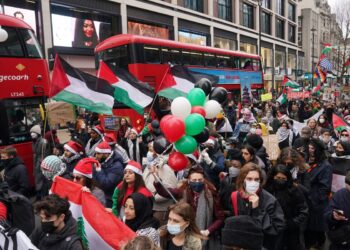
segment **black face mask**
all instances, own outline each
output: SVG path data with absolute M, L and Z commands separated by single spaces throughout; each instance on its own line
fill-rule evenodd
M 290 170 L 293 169 L 294 165 L 293 163 L 288 163 L 284 165 Z
M 1 162 L 4 167 L 6 167 L 11 161 L 11 159 L 2 159 Z
M 335 152 L 337 156 L 343 156 L 344 155 L 344 151 L 342 151 L 336 150 Z
M 276 188 L 277 189 L 285 189 L 287 186 L 287 180 L 284 180 L 274 179 L 274 185 Z
M 51 234 L 58 228 L 54 225 L 54 221 L 48 221 L 46 222 L 41 222 L 42 231 L 45 233 L 47 233 Z

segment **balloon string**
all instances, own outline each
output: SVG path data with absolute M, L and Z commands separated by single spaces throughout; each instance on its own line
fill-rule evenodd
M 176 204 L 178 201 L 176 199 L 167 187 L 165 187 L 165 186 L 157 175 L 153 174 L 157 181 L 158 182 L 159 182 L 166 191 L 174 201 Z

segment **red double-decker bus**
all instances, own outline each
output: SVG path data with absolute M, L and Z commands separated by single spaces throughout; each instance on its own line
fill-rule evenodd
M 33 30 L 30 26 L 21 20 L 10 16 L 0 14 L 0 115 L 0 147 L 2 148 L 9 145 L 13 145 L 16 149 L 28 168 L 28 172 L 30 176 L 31 183 L 33 183 L 32 171 L 33 167 L 33 162 L 32 143 L 30 133 L 30 128 L 34 125 L 42 122 L 42 112 L 40 112 L 40 107 L 45 101 L 48 93 L 49 79 L 49 71 L 46 60 L 43 57 L 42 52 Z
M 182 65 L 186 67 L 191 71 L 199 73 L 203 73 L 217 76 L 219 80 L 217 85 L 225 88 L 239 97 L 241 89 L 247 87 L 252 90 L 263 89 L 263 75 L 260 57 L 252 54 L 209 47 L 183 43 L 174 41 L 154 38 L 127 34 L 122 34 L 108 38 L 96 46 L 95 52 L 98 56 L 99 61 L 102 60 L 113 70 L 117 68 L 122 68 L 126 69 L 141 81 L 146 82 L 157 89 L 161 83 L 169 64 L 176 65 Z M 128 114 L 123 110 L 119 110 L 119 115 Z

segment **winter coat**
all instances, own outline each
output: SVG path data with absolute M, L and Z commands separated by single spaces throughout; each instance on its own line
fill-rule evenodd
M 63 156 L 61 158 L 62 162 L 65 163 L 66 167 L 66 172 L 70 174 L 72 174 L 74 169 L 76 165 L 83 157 L 82 155 L 74 155 L 69 158 L 67 158 Z
M 30 188 L 28 174 L 27 169 L 23 162 L 21 158 L 17 157 L 11 159 L 9 159 L 8 163 L 5 167 L 4 176 L 4 180 L 8 183 L 9 187 L 9 189 L 13 191 L 21 194 L 25 196 L 26 195 L 28 194 Z
M 198 237 L 191 235 L 187 233 L 185 237 L 185 241 L 183 247 L 182 245 L 182 250 L 202 250 L 202 246 L 201 239 Z M 161 249 L 166 250 L 168 249 L 169 242 L 172 240 L 172 237 L 168 235 L 169 236 L 163 237 L 161 237 L 160 241 Z M 159 229 L 161 231 L 159 232 L 167 231 L 166 226 L 164 226 Z
M 35 229 L 30 238 L 33 244 L 41 250 L 82 250 L 82 244 L 80 238 L 76 237 L 77 233 L 77 224 L 75 220 L 71 215 L 69 217 L 63 228 L 60 232 L 51 234 L 45 233 L 39 227 Z M 68 245 L 72 245 L 69 247 L 68 249 Z M 73 242 L 71 243 L 71 239 Z
M 285 225 L 284 214 L 282 209 L 279 203 L 275 197 L 268 192 L 262 189 L 258 194 L 259 198 L 259 206 L 254 209 L 251 207 L 251 203 L 246 199 L 241 196 L 240 192 L 238 192 L 237 199 L 238 215 L 247 215 L 252 216 L 257 223 L 262 226 L 263 231 L 264 235 L 276 236 L 281 233 L 284 229 Z M 233 215 L 234 213 L 231 196 L 230 198 L 231 211 Z
M 100 188 L 104 191 L 106 198 L 106 207 L 112 207 L 112 196 L 115 188 L 118 183 L 122 181 L 124 173 L 123 166 L 123 161 L 120 155 L 112 152 L 108 158 L 101 164 L 101 168 L 97 171 L 94 167 L 93 174 L 93 178 L 97 183 Z
M 327 160 L 326 160 L 314 167 L 312 165 L 308 171 L 310 174 L 310 183 L 311 183 L 309 195 L 310 205 L 309 221 L 308 228 L 313 231 L 326 231 L 326 225 L 322 219 L 324 214 L 325 210 L 329 204 L 329 196 L 331 192 L 332 180 L 332 167 Z
M 39 191 L 43 188 L 44 182 L 45 177 L 43 175 L 41 169 L 41 163 L 44 158 L 49 155 L 49 146 L 46 140 L 40 136 L 33 142 L 32 148 L 33 150 L 33 173 L 35 180 L 35 188 L 38 192 Z

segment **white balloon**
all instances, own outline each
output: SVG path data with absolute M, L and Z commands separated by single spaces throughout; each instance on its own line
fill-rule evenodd
M 8 36 L 8 35 L 7 31 L 1 28 L 1 25 L 0 28 L 0 42 L 3 42 L 7 40 Z
M 191 105 L 187 98 L 183 97 L 176 97 L 172 102 L 171 107 L 171 111 L 173 115 L 178 117 L 182 119 L 183 121 L 191 112 Z
M 221 110 L 222 108 L 220 104 L 216 101 L 214 100 L 210 100 L 205 103 L 204 108 L 206 112 L 206 118 L 209 119 L 215 118 Z

